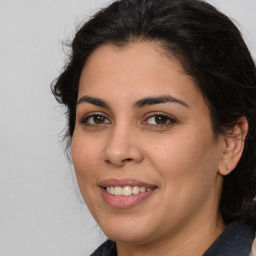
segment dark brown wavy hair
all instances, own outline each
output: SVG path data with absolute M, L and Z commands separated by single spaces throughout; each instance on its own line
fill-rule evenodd
M 256 209 L 254 199 L 256 195 L 256 70 L 254 61 L 238 29 L 230 19 L 206 2 L 198 0 L 122 0 L 114 2 L 106 8 L 101 10 L 95 15 L 78 30 L 71 45 L 71 54 L 67 63 L 59 77 L 52 84 L 52 91 L 58 101 L 66 106 L 67 110 L 66 114 L 68 121 L 66 137 L 69 145 L 74 131 L 79 78 L 84 64 L 90 54 L 99 46 L 108 43 L 121 47 L 139 40 L 150 41 L 160 43 L 166 54 L 174 56 L 181 62 L 186 73 L 193 78 L 206 101 L 210 111 L 212 127 L 216 135 L 223 134 L 232 129 L 241 117 L 246 117 L 249 123 L 249 131 L 245 141 L 245 146 L 243 154 L 237 166 L 229 175 L 225 176 L 220 204 L 220 211 L 226 224 L 236 220 L 242 220 L 256 228 Z

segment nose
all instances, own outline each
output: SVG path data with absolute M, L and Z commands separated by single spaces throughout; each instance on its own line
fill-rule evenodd
M 116 166 L 123 166 L 125 163 L 130 162 L 140 163 L 143 159 L 143 153 L 136 137 L 136 135 L 132 130 L 127 128 L 125 129 L 120 128 L 116 127 L 116 128 L 112 130 L 111 134 L 109 136 L 106 146 L 104 150 L 104 159 L 106 163 L 115 165 Z

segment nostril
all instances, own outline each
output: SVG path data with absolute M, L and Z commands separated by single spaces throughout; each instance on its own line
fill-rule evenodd
M 128 158 L 121 161 L 123 162 L 127 161 L 128 162 L 132 161 L 132 158 Z
M 111 164 L 120 165 L 120 166 L 126 163 L 126 162 L 130 162 L 134 160 L 131 158 L 127 158 L 120 161 L 116 161 L 107 159 L 104 161 L 108 164 Z

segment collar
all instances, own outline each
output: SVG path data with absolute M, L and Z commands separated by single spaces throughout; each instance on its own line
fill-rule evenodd
M 211 246 L 203 255 L 204 256 L 249 256 L 250 253 L 253 240 L 255 238 L 255 234 L 252 228 L 248 226 L 242 222 L 238 221 L 231 223 L 227 225 L 223 232 L 215 241 Z

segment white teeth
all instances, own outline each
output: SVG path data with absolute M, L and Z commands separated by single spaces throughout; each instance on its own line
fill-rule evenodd
M 116 187 L 110 186 L 112 187 L 106 187 L 106 191 L 110 194 L 118 196 L 129 196 L 133 194 L 143 193 L 145 192 L 149 192 L 153 189 L 149 188 L 142 187 L 136 186 L 132 187 L 130 186 L 120 187 Z
M 114 187 L 114 195 L 122 195 L 123 194 L 123 190 L 122 187 Z
M 107 187 L 106 189 L 108 193 L 115 195 L 113 194 L 115 194 L 114 187 Z
M 124 196 L 128 196 L 132 195 L 132 188 L 130 186 L 127 186 L 123 187 L 122 193 Z
M 142 193 L 146 191 L 146 188 L 144 187 L 140 187 L 140 192 Z
M 137 186 L 135 186 L 134 188 L 133 186 L 132 193 L 134 194 L 138 194 L 140 190 L 141 189 Z
M 110 187 L 110 193 L 114 195 L 115 191 L 114 192 L 114 187 Z

